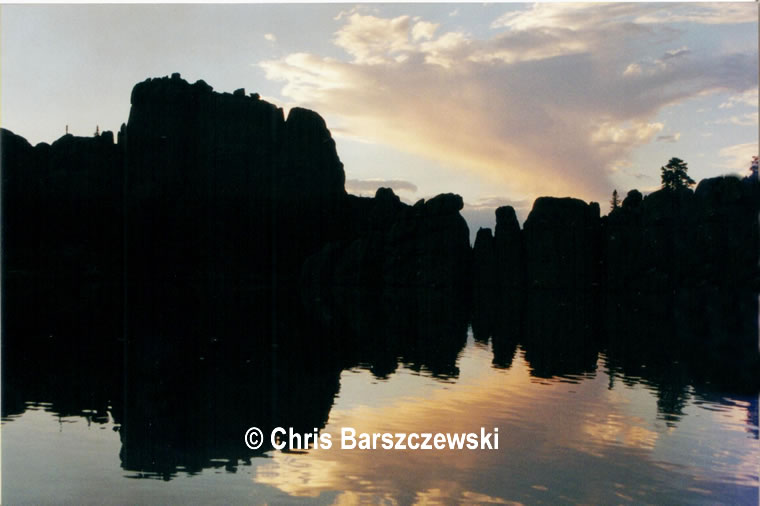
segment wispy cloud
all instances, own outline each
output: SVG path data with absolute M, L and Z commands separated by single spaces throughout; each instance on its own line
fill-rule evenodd
M 673 143 L 677 142 L 680 138 L 682 133 L 678 132 L 677 133 L 665 135 L 661 135 L 656 138 L 656 141 L 660 142 Z
M 362 180 L 356 179 L 348 179 L 345 183 L 346 191 L 350 193 L 362 195 L 370 194 L 374 195 L 379 187 L 390 188 L 396 191 L 404 191 L 416 193 L 418 189 L 416 185 L 411 182 L 403 180 L 366 179 Z
M 757 22 L 757 5 L 749 2 L 743 3 L 677 4 L 673 5 L 663 4 L 651 6 L 651 11 L 638 17 L 636 21 L 643 24 L 672 23 L 689 23 L 713 25 L 725 25 L 751 23 Z
M 755 112 L 742 114 L 740 115 L 733 115 L 727 118 L 720 119 L 715 121 L 714 124 L 731 124 L 739 126 L 754 126 L 758 125 L 758 120 L 759 116 L 757 111 Z
M 758 152 L 758 142 L 751 142 L 726 147 L 720 150 L 719 154 L 724 160 L 722 167 L 734 170 L 741 173 L 746 171 L 749 167 L 753 156 L 757 156 Z
M 647 4 L 608 4 L 588 6 L 561 4 L 541 4 L 500 16 L 493 24 L 495 34 L 483 40 L 463 31 L 443 31 L 434 23 L 408 16 L 387 18 L 355 12 L 342 16 L 333 42 L 349 56 L 346 60 L 301 53 L 259 63 L 269 79 L 285 83 L 281 93 L 296 102 L 342 118 L 341 127 L 355 136 L 373 140 L 456 167 L 474 171 L 501 191 L 524 195 L 548 194 L 603 198 L 611 191 L 610 168 L 628 156 L 637 147 L 655 140 L 675 142 L 677 134 L 661 135 L 666 126 L 655 118 L 664 107 L 715 92 L 741 94 L 757 85 L 757 53 L 699 52 L 681 45 L 649 57 L 628 57 L 630 45 L 645 46 L 659 30 L 670 32 L 670 28 L 658 26 L 668 18 L 699 23 L 738 23 L 746 7 L 733 4 L 728 8 L 690 4 L 664 7 Z
M 733 108 L 737 106 L 748 106 L 757 108 L 759 103 L 758 92 L 758 88 L 754 87 L 745 91 L 742 93 L 730 97 L 728 101 L 724 102 L 718 106 L 722 109 Z
M 739 24 L 756 22 L 757 8 L 752 3 L 714 4 L 666 4 L 644 3 L 618 3 L 596 4 L 590 7 L 569 3 L 537 3 L 526 9 L 508 12 L 492 23 L 493 28 L 507 27 L 520 30 L 558 28 L 573 31 L 605 30 L 611 27 L 625 25 L 626 29 L 643 29 L 647 25 L 683 23 L 706 24 Z

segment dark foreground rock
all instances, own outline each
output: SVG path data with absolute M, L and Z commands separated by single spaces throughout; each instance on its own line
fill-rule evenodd
M 404 204 L 390 189 L 380 188 L 374 198 L 349 198 L 350 213 L 346 219 L 349 236 L 338 242 L 329 243 L 306 261 L 304 268 L 304 285 L 313 288 L 324 286 L 446 288 L 465 291 L 470 285 L 471 254 L 467 224 L 459 213 L 463 205 L 461 197 L 453 194 L 440 195 L 427 201 L 422 200 L 411 206 Z
M 436 314 L 435 308 L 466 308 L 476 340 L 493 341 L 496 365 L 507 366 L 518 343 L 539 375 L 592 371 L 600 350 L 625 369 L 646 363 L 686 363 L 707 381 L 758 384 L 758 273 L 760 186 L 756 180 L 725 177 L 703 180 L 695 190 L 629 192 L 621 207 L 601 218 L 599 205 L 570 198 L 539 197 L 521 230 L 512 207 L 496 209 L 496 230 L 480 230 L 471 249 L 461 196 L 446 193 L 408 206 L 389 189 L 379 189 L 373 199 L 345 194 L 344 169 L 324 120 L 313 111 L 294 107 L 286 117 L 281 109 L 243 91 L 218 93 L 202 80 L 191 85 L 177 74 L 136 84 L 129 118 L 115 137 L 110 131 L 88 138 L 66 135 L 51 144 L 32 146 L 17 134 L 1 129 L 4 344 L 22 336 L 56 336 L 66 332 L 85 344 L 103 336 L 151 336 L 157 340 L 224 335 L 250 340 L 250 310 L 260 302 L 262 290 L 300 290 L 306 305 L 347 300 L 332 293 L 369 292 L 362 298 L 384 305 L 404 291 L 402 315 Z

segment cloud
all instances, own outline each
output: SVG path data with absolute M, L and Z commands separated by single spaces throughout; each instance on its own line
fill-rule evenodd
M 636 63 L 632 63 L 628 65 L 623 73 L 624 76 L 638 76 L 644 74 L 651 76 L 659 72 L 662 72 L 675 67 L 675 60 L 686 57 L 687 55 L 691 54 L 691 50 L 684 46 L 680 48 L 666 51 L 660 58 L 643 60 Z
M 628 28 L 665 24 L 686 23 L 714 25 L 728 25 L 757 22 L 757 7 L 751 3 L 677 4 L 631 3 L 617 3 L 595 4 L 593 9 L 571 4 L 573 3 L 537 3 L 528 9 L 508 12 L 493 22 L 492 28 L 504 27 L 521 30 L 556 28 L 563 28 L 573 31 L 604 29 L 617 25 L 628 25 Z
M 743 93 L 731 96 L 727 101 L 720 104 L 719 108 L 723 109 L 732 108 L 739 106 L 748 106 L 757 108 L 759 100 L 758 95 L 758 88 L 754 87 L 743 92 Z
M 492 28 L 509 28 L 513 30 L 560 29 L 575 31 L 607 27 L 619 23 L 621 19 L 646 12 L 642 5 L 630 4 L 596 4 L 594 9 L 586 8 L 580 8 L 576 5 L 565 3 L 535 3 L 529 9 L 507 12 L 492 23 Z
M 680 132 L 676 132 L 678 133 L 657 136 L 656 141 L 660 142 L 673 143 L 677 142 L 680 138 L 681 134 Z
M 395 191 L 407 191 L 413 193 L 417 192 L 418 189 L 416 185 L 408 181 L 402 180 L 364 179 L 366 180 L 353 179 L 349 179 L 345 181 L 346 192 L 362 195 L 369 194 L 374 195 L 377 189 L 383 187 L 392 189 Z
M 433 38 L 435 32 L 440 25 L 432 23 L 429 22 L 421 21 L 412 26 L 412 37 L 415 41 L 424 39 L 425 40 L 429 40 Z
M 731 124 L 739 126 L 754 126 L 758 125 L 758 112 L 756 112 L 741 114 L 743 115 L 733 115 L 727 118 L 716 120 L 713 124 Z
M 510 206 L 516 209 L 530 209 L 532 202 L 526 199 L 520 200 L 514 200 L 498 196 L 485 196 L 478 199 L 473 203 L 465 203 L 465 208 L 476 209 L 483 209 L 494 210 L 499 207 Z
M 729 146 L 724 148 L 719 151 L 719 157 L 726 159 L 720 166 L 724 168 L 728 168 L 740 172 L 745 172 L 749 167 L 753 156 L 757 156 L 758 152 L 758 142 L 745 143 Z
M 438 25 L 407 16 L 388 18 L 354 13 L 344 17 L 333 41 L 349 55 L 350 62 L 298 52 L 279 59 L 259 62 L 269 80 L 283 82 L 282 94 L 292 101 L 340 118 L 346 133 L 431 159 L 452 168 L 477 173 L 482 182 L 508 195 L 575 195 L 588 200 L 605 198 L 611 190 L 610 168 L 628 158 L 634 148 L 655 140 L 666 125 L 654 120 L 664 107 L 710 93 L 738 94 L 757 86 L 757 53 L 698 52 L 681 45 L 648 58 L 638 49 L 638 57 L 631 58 L 626 50 L 632 46 L 646 48 L 655 35 L 673 36 L 669 27 L 658 27 L 663 10 L 658 6 L 625 3 L 584 6 L 561 4 L 541 4 L 502 16 L 493 25 L 496 31 L 485 39 L 460 31 L 439 32 Z M 701 23 L 718 22 L 720 9 L 691 6 L 667 7 L 679 16 L 697 16 Z M 720 18 L 725 22 L 735 22 L 733 14 Z
M 650 12 L 637 18 L 636 22 L 644 24 L 679 23 L 691 23 L 713 25 L 725 25 L 751 23 L 757 22 L 757 4 L 748 3 L 729 3 L 666 5 L 653 6 Z
M 607 145 L 622 145 L 627 146 L 641 144 L 649 142 L 655 134 L 661 131 L 665 127 L 661 122 L 649 123 L 637 122 L 630 125 L 619 125 L 606 122 L 599 126 L 597 130 L 593 132 L 591 138 L 594 143 L 601 148 Z
M 277 39 L 275 35 L 271 33 L 267 33 L 263 35 L 265 39 L 270 42 L 276 42 Z
M 691 53 L 687 46 L 680 47 L 682 48 L 666 51 L 665 53 L 661 58 L 662 61 L 664 61 L 676 58 L 682 57 Z
M 409 48 L 409 32 L 412 27 L 412 19 L 408 16 L 401 16 L 390 19 L 356 13 L 348 15 L 348 21 L 336 34 L 334 41 L 337 46 L 342 48 L 354 58 L 354 62 L 360 64 L 379 64 L 394 61 L 390 57 Z M 419 31 L 425 32 L 425 28 Z

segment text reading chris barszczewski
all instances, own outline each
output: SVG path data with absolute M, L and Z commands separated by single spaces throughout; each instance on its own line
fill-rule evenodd
M 338 449 L 347 450 L 499 450 L 498 427 L 489 431 L 481 427 L 479 432 L 461 433 L 371 433 L 357 432 L 353 427 L 342 427 L 340 433 L 340 442 Z M 331 433 L 321 433 L 315 428 L 313 432 L 301 433 L 290 428 L 276 427 L 266 435 L 257 427 L 251 427 L 246 432 L 244 438 L 246 446 L 252 450 L 260 449 L 268 440 L 270 447 L 277 450 L 289 449 L 294 450 L 319 449 L 330 450 L 333 446 L 333 438 Z

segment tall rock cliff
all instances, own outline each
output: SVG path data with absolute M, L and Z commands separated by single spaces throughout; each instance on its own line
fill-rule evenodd
M 227 278 L 252 282 L 269 282 L 273 273 L 280 279 L 297 279 L 303 259 L 336 234 L 335 223 L 345 197 L 343 168 L 323 119 L 312 111 L 294 108 L 285 120 L 282 110 L 239 89 L 234 94 L 216 93 L 201 80 L 191 85 L 175 74 L 170 78 L 150 79 L 135 86 L 132 95 L 132 106 L 126 130 L 126 162 L 128 206 L 127 249 L 132 275 L 156 279 L 183 277 Z

